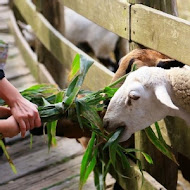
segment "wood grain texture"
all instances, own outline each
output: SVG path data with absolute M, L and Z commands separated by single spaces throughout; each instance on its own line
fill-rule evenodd
M 176 117 L 177 118 L 171 117 L 166 117 L 165 120 L 167 128 L 169 139 L 170 137 L 171 144 L 174 149 L 178 152 L 182 154 L 190 159 L 190 127 L 188 126 L 187 125 L 184 120 L 181 119 Z
M 124 38 L 129 39 L 129 5 L 126 1 L 122 0 L 98 0 L 94 1 L 84 0 L 60 0 L 64 5 L 72 9 L 78 13 L 92 21 L 97 24 L 105 28 L 110 31 L 115 33 Z
M 10 190 L 14 190 L 18 188 L 18 184 L 22 184 L 22 187 L 18 190 L 23 190 L 27 189 L 28 190 L 41 189 L 45 189 L 62 190 L 60 189 L 69 190 L 73 190 L 78 189 L 79 183 L 79 179 L 80 165 L 82 158 L 82 156 L 78 156 L 73 158 L 72 157 L 66 161 L 58 164 L 52 165 L 43 170 L 37 172 L 31 173 L 22 178 L 16 179 L 13 183 L 9 183 L 5 185 L 1 186 L 0 185 L 1 190 L 5 190 L 9 189 Z M 93 181 L 93 176 L 92 174 L 83 189 L 86 190 L 95 190 L 95 187 Z
M 13 13 L 10 13 L 10 20 L 9 25 L 13 34 L 15 37 L 17 44 L 19 47 L 23 57 L 32 74 L 38 82 L 49 83 L 55 84 L 55 82 L 44 66 L 40 63 L 38 63 L 36 55 L 35 55 L 26 41 L 22 35 L 18 27 L 14 16 Z
M 136 42 L 141 44 L 149 48 L 151 48 L 169 56 L 190 66 L 190 53 L 189 55 L 190 48 L 189 44 L 190 44 L 189 34 L 190 30 L 190 22 L 184 20 L 167 14 L 157 10 L 147 7 L 143 5 L 133 5 L 131 12 L 131 39 Z
M 57 147 L 51 149 L 50 153 L 48 153 L 48 147 L 44 148 L 43 146 L 40 146 L 38 150 L 36 150 L 35 154 L 32 150 L 31 153 L 30 153 L 18 158 L 14 159 L 14 163 L 17 169 L 18 173 L 14 174 L 11 170 L 8 163 L 7 162 L 2 165 L 0 165 L 0 170 L 5 172 L 0 172 L 0 185 L 9 182 L 7 181 L 15 180 L 30 173 L 42 170 L 42 169 L 47 167 L 49 165 L 54 164 L 61 161 L 66 160 L 72 156 L 82 154 L 82 149 L 81 144 L 77 143 L 75 139 L 70 139 L 62 138 L 58 143 Z
M 142 178 L 142 175 L 138 167 L 131 161 L 130 160 L 131 169 L 126 169 L 125 171 L 123 170 L 120 162 L 117 163 L 116 168 L 117 166 L 117 171 L 125 177 L 120 176 L 122 175 L 117 174 L 111 169 L 110 173 L 114 176 L 123 189 L 128 190 L 166 190 L 166 188 L 157 181 L 149 174 L 145 171 L 143 171 L 143 173 L 144 179 L 143 179 Z M 144 180 L 143 182 L 143 185 L 141 180 Z

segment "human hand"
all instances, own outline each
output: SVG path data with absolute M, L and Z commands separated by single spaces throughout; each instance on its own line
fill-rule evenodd
M 10 138 L 16 136 L 19 132 L 20 134 L 20 130 L 18 125 L 16 121 L 13 116 L 10 116 L 9 118 L 5 120 L 1 120 L 1 124 L 0 131 L 2 133 L 3 137 L 8 137 Z
M 17 122 L 18 122 L 22 137 L 26 137 L 25 136 L 26 131 L 33 129 L 35 127 L 40 127 L 41 125 L 41 121 L 37 108 L 37 106 L 21 96 L 13 103 L 12 104 L 11 108 L 11 112 Z

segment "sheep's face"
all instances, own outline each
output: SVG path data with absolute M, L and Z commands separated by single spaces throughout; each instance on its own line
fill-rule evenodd
M 114 131 L 119 127 L 124 127 L 125 129 L 123 133 L 120 138 L 120 141 L 124 141 L 128 139 L 134 132 L 138 131 L 147 127 L 156 121 L 161 119 L 168 115 L 169 109 L 178 109 L 172 103 L 164 85 L 160 86 L 160 82 L 158 85 L 150 81 L 152 80 L 148 73 L 149 72 L 144 72 L 145 70 L 140 69 L 134 72 L 129 75 L 124 83 L 120 88 L 115 94 L 111 100 L 104 118 L 104 123 L 106 130 L 110 131 Z M 142 72 L 138 71 L 142 70 Z M 149 82 L 149 84 L 146 83 Z

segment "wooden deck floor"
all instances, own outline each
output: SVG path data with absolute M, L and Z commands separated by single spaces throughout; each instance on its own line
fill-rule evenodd
M 81 146 L 75 139 L 57 138 L 58 142 L 57 147 L 52 148 L 48 154 L 48 150 L 45 136 L 33 137 L 33 146 L 31 150 L 29 133 L 26 138 L 22 139 L 19 135 L 11 139 L 6 139 L 8 151 L 15 165 L 18 172 L 17 174 L 13 174 L 5 157 L 0 157 L 0 190 L 38 190 L 42 189 L 61 190 L 61 189 L 68 190 L 77 190 L 78 188 L 79 176 L 81 159 L 82 159 L 83 150 Z M 10 47 L 8 60 L 5 71 L 7 79 L 18 89 L 23 89 L 37 83 L 26 66 L 20 53 L 20 52 L 15 43 L 14 37 L 10 33 L 8 26 L 9 14 L 9 10 L 6 0 L 0 0 L 0 39 L 1 39 L 9 43 Z M 84 188 L 84 190 L 91 190 L 95 189 L 93 182 L 93 176 L 91 176 Z M 110 184 L 110 190 L 114 180 L 109 180 Z

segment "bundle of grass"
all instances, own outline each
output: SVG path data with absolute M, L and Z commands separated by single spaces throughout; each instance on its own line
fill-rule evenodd
M 130 158 L 136 161 L 143 175 L 140 160 L 135 156 L 134 152 L 140 152 L 151 165 L 153 162 L 150 156 L 140 150 L 125 148 L 119 144 L 119 138 L 123 130 L 121 127 L 115 132 L 110 134 L 105 131 L 103 127 L 103 123 L 99 113 L 105 111 L 106 107 L 105 102 L 109 101 L 117 90 L 118 89 L 113 87 L 124 80 L 126 76 L 123 77 L 106 87 L 95 92 L 86 91 L 81 89 L 84 79 L 90 67 L 93 63 L 92 61 L 81 55 L 76 55 L 72 65 L 71 75 L 72 81 L 66 90 L 59 90 L 56 86 L 48 85 L 36 85 L 21 92 L 22 95 L 30 101 L 38 105 L 41 118 L 43 122 L 47 123 L 47 127 L 48 143 L 49 147 L 56 144 L 56 137 L 55 139 L 57 121 L 63 117 L 78 123 L 83 130 L 87 129 L 92 132 L 91 139 L 88 144 L 88 146 L 82 160 L 80 175 L 80 190 L 86 182 L 91 172 L 94 171 L 96 189 L 105 189 L 105 183 L 106 175 L 112 167 L 119 176 L 121 173 L 117 168 L 118 162 L 124 170 L 131 170 L 129 159 Z M 158 126 L 157 125 L 158 138 L 150 127 L 146 132 L 148 136 L 156 147 L 171 159 L 175 161 L 175 159 L 162 137 Z M 2 100 L 1 105 L 5 104 Z M 10 158 L 8 158 L 11 164 L 12 164 Z

